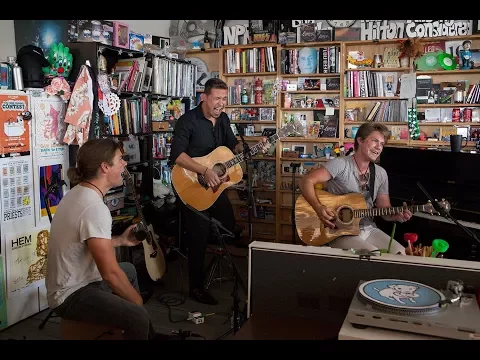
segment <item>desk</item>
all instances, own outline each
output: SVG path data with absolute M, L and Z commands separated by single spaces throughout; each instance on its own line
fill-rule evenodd
M 237 332 L 237 333 L 228 338 L 231 340 L 326 340 L 337 339 L 338 333 L 340 328 L 340 324 L 330 324 L 317 320 L 297 317 L 277 316 L 261 313 L 252 314 L 249 318 Z
M 343 324 L 338 335 L 338 340 L 445 340 L 441 338 L 418 334 L 409 333 L 400 331 L 384 329 L 372 327 L 368 327 L 364 329 L 358 329 L 352 326 L 350 322 L 346 318 Z

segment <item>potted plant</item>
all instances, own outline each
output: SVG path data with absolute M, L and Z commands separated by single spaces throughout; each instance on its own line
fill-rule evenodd
M 420 38 L 409 38 L 405 39 L 399 40 L 399 44 L 398 49 L 399 47 L 400 53 L 399 58 L 401 67 L 409 67 L 410 63 L 410 58 L 415 59 L 423 55 L 424 51 L 424 47 L 421 42 Z

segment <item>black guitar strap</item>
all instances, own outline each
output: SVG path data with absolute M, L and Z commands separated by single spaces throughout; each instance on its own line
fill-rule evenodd
M 374 198 L 375 200 L 374 196 L 375 174 L 375 164 L 372 162 L 370 162 L 369 165 L 370 174 L 369 183 L 369 192 L 373 203 L 375 203 Z

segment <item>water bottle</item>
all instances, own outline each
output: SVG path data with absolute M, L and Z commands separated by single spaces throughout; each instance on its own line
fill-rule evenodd
M 16 59 L 14 56 L 7 56 L 7 61 L 10 65 L 12 69 L 13 77 L 13 83 L 14 87 L 12 87 L 16 90 L 23 90 L 24 88 L 23 80 L 23 76 L 21 67 L 17 64 Z

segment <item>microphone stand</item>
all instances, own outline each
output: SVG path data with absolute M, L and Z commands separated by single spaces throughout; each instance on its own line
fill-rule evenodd
M 459 222 L 458 220 L 451 216 L 449 212 L 447 211 L 435 200 L 433 198 L 423 187 L 420 183 L 421 182 L 417 182 L 417 185 L 430 201 L 435 210 L 442 216 L 446 219 L 451 221 L 461 228 L 468 235 L 475 240 L 480 243 L 480 241 L 474 232 L 469 229 L 460 223 Z
M 234 234 L 223 226 L 221 222 L 212 217 L 210 217 L 199 211 L 188 204 L 185 205 L 208 222 L 209 222 L 213 233 L 218 239 L 221 245 L 225 250 L 227 257 L 229 263 L 233 271 L 234 279 L 233 302 L 233 329 L 230 329 L 226 334 L 222 335 L 220 339 L 225 338 L 232 330 L 235 334 L 241 325 L 240 325 L 238 320 L 239 308 L 238 289 L 238 285 L 240 285 L 246 296 L 247 292 L 244 282 L 240 276 L 237 268 L 233 261 L 231 256 L 227 248 L 223 237 L 228 236 L 234 238 Z M 221 235 L 220 230 L 221 228 L 226 234 Z
M 247 199 L 248 219 L 248 243 L 250 244 L 253 239 L 253 231 L 252 212 L 253 210 L 256 216 L 255 203 L 253 195 L 252 180 L 252 161 L 251 157 L 250 148 L 248 144 L 245 140 L 242 133 L 245 128 L 240 128 L 237 122 L 235 125 L 240 137 L 243 144 L 243 151 L 244 157 L 246 161 L 247 173 L 247 195 L 248 201 Z
M 292 244 L 296 244 L 296 233 L 295 214 L 296 192 L 296 185 L 295 181 L 296 173 L 296 169 L 300 167 L 302 165 L 299 163 L 291 163 L 290 166 L 292 169 L 292 218 L 291 223 L 292 221 Z

